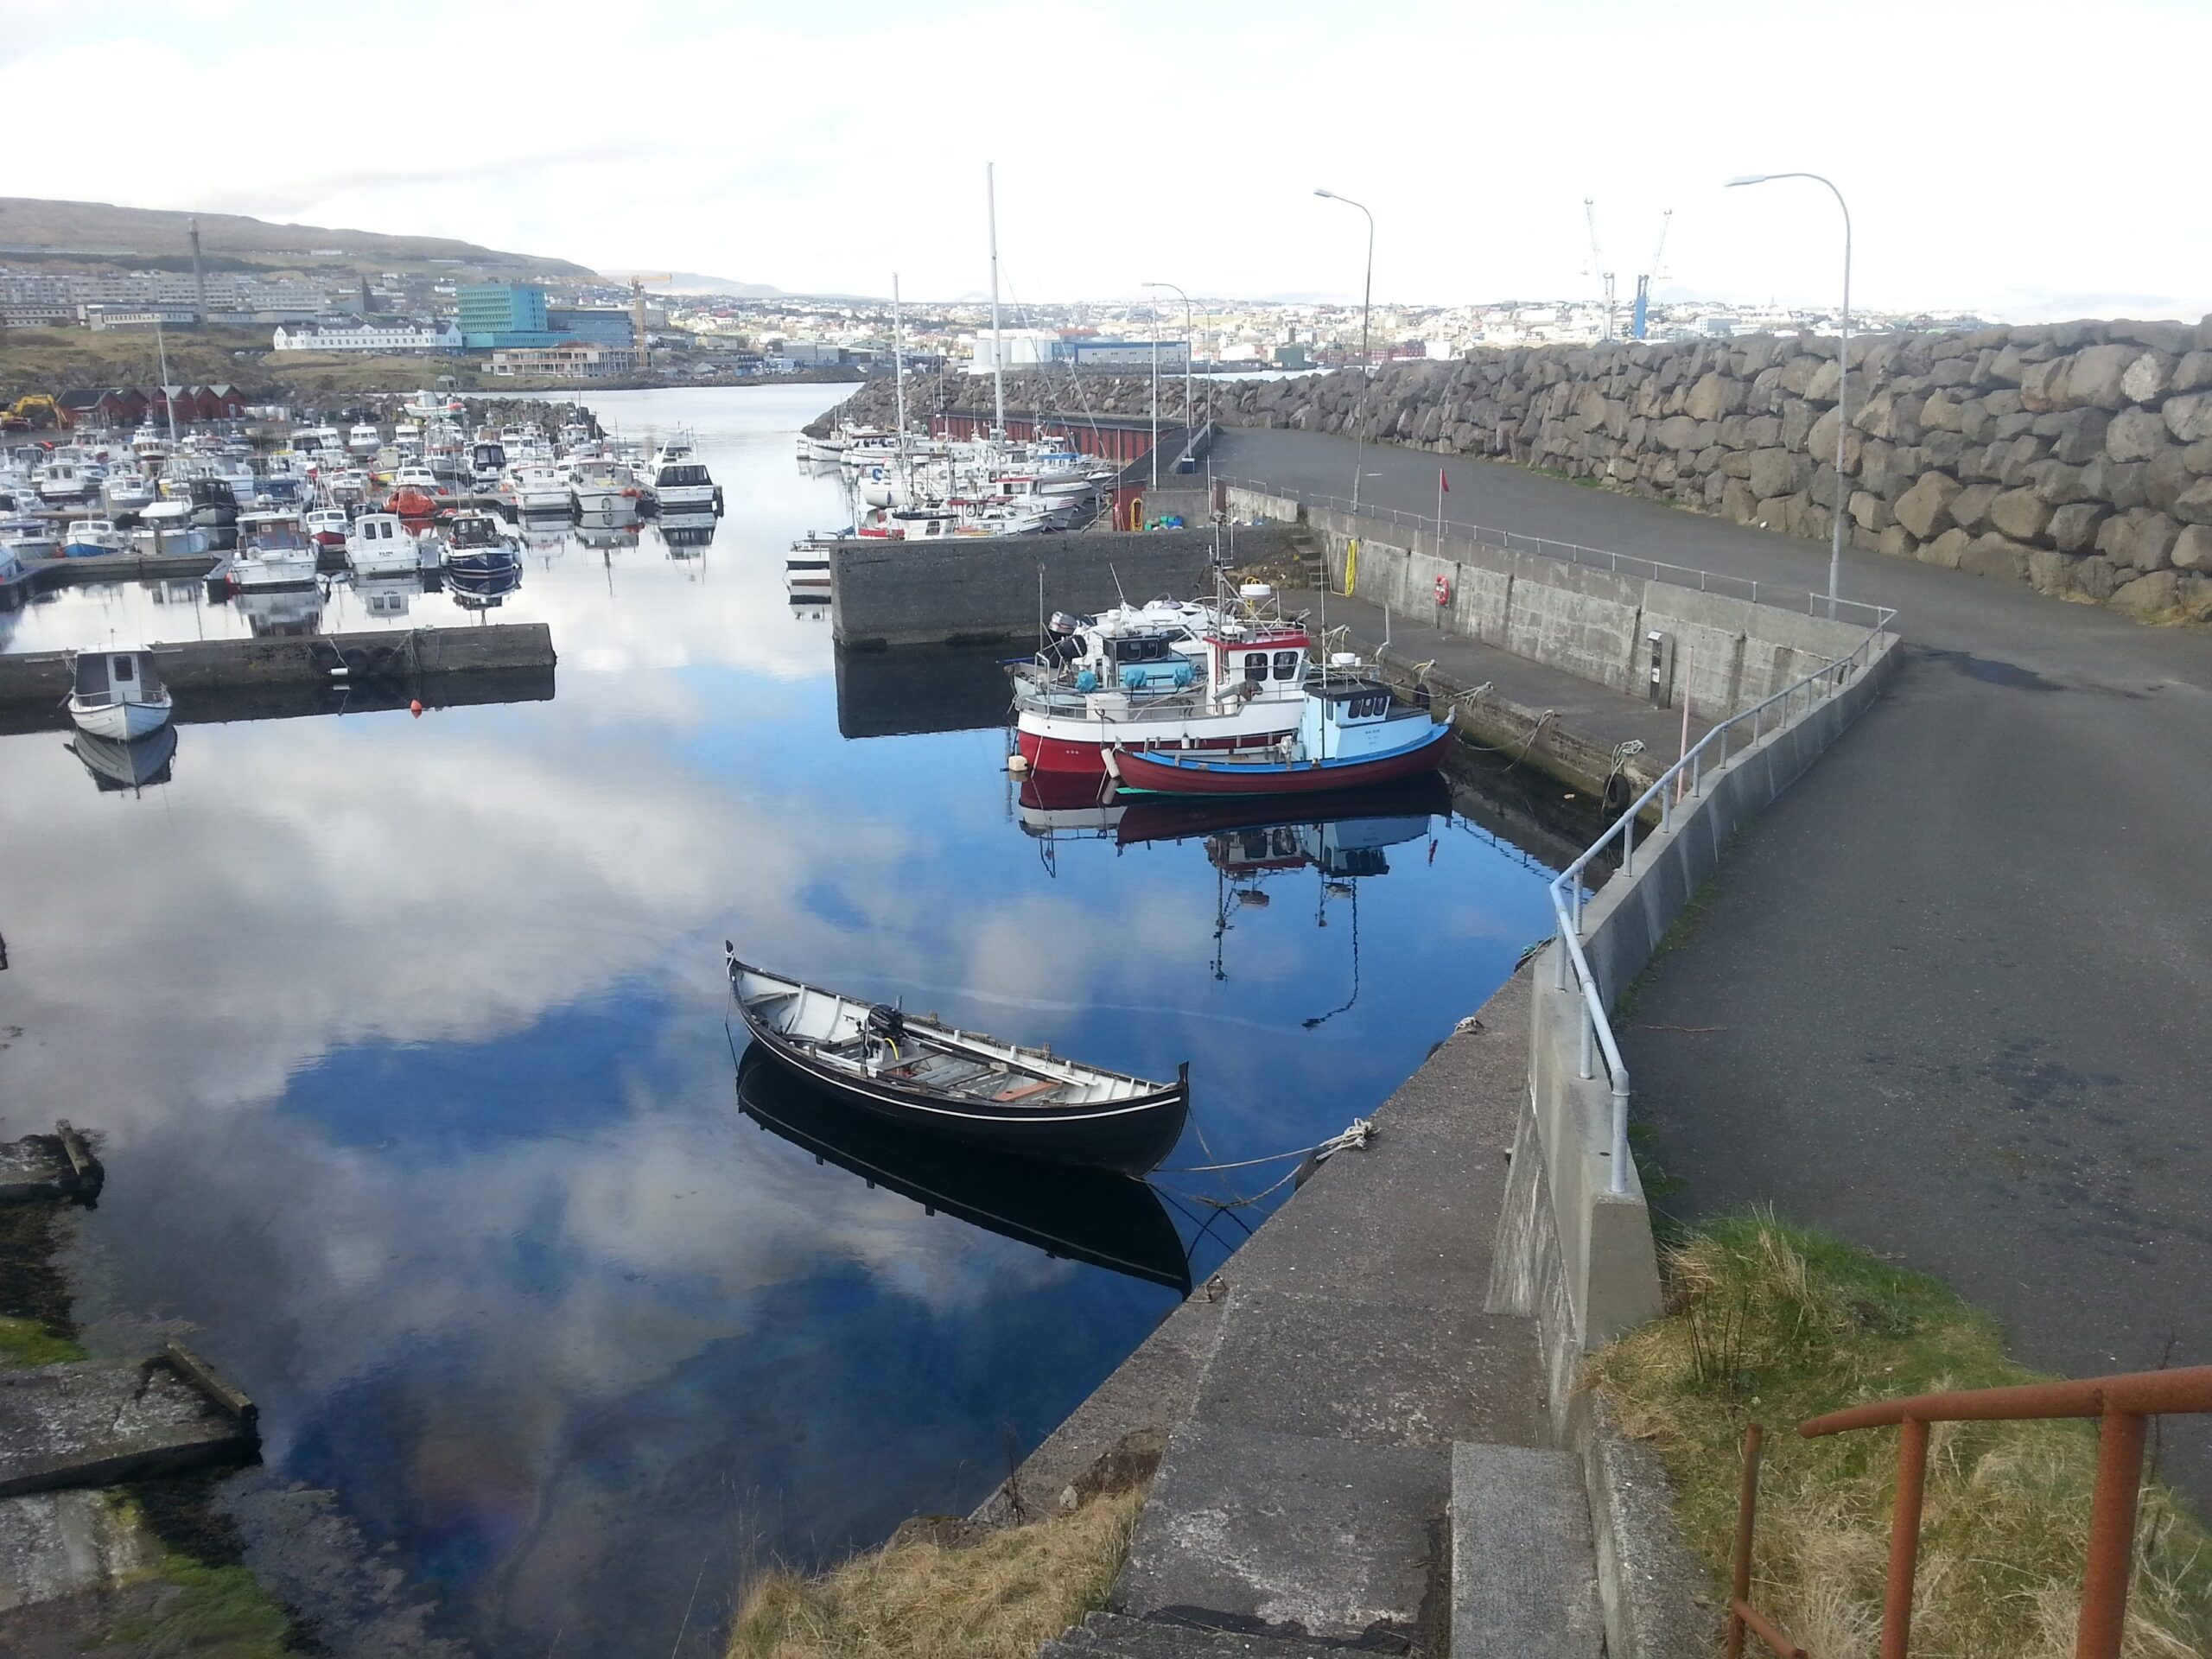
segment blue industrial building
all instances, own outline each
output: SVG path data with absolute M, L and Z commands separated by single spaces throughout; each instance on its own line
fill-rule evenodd
M 534 284 L 467 284 L 458 290 L 458 321 L 467 350 L 549 346 L 559 342 L 550 324 L 544 289 Z

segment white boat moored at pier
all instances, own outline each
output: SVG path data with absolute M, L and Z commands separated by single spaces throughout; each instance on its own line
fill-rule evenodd
M 144 650 L 80 652 L 73 661 L 73 684 L 68 703 L 71 718 L 79 729 L 94 737 L 126 741 L 143 736 L 168 722 L 173 700 L 162 683 L 151 652 Z

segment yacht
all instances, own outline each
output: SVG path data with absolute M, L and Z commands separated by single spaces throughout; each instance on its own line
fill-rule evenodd
M 698 461 L 688 442 L 673 440 L 657 454 L 650 470 L 647 492 L 658 511 L 710 510 L 718 514 L 722 511 L 722 495 L 705 465 Z
M 583 515 L 600 515 L 624 512 L 633 507 L 640 493 L 635 477 L 627 467 L 609 460 L 597 460 L 583 463 L 578 469 L 569 489 L 575 512 Z
M 103 483 L 101 493 L 103 503 L 111 513 L 133 512 L 151 504 L 157 497 L 153 481 L 143 474 L 137 473 L 117 473 L 110 475 Z
M 505 482 L 503 492 L 512 500 L 518 511 L 525 514 L 556 512 L 566 514 L 571 508 L 570 487 L 556 470 L 549 466 L 534 464 L 517 467 Z
M 237 521 L 238 548 L 229 568 L 229 585 L 241 594 L 314 587 L 316 581 L 317 555 L 304 530 L 302 516 L 296 512 L 274 509 L 241 513 Z
M 356 456 L 371 456 L 382 446 L 382 438 L 378 428 L 373 424 L 364 423 L 353 426 L 347 435 L 345 447 L 349 453 Z
M 346 564 L 356 576 L 414 575 L 419 568 L 419 555 L 413 538 L 398 516 L 391 513 L 367 513 L 354 521 L 346 545 Z

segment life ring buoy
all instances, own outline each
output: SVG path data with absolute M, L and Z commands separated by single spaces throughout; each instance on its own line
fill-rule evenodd
M 1434 580 L 1435 601 L 1439 607 L 1447 606 L 1451 601 L 1451 582 L 1448 574 L 1440 573 Z

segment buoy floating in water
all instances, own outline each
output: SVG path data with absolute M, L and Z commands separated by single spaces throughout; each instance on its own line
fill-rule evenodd
M 418 699 L 411 699 L 409 707 L 410 712 L 412 716 L 419 719 L 424 712 L 424 704 Z
M 1018 776 L 1025 774 L 1029 771 L 1029 763 L 1024 756 L 1017 753 L 1009 756 L 1007 762 L 1007 770 L 1011 774 Z

